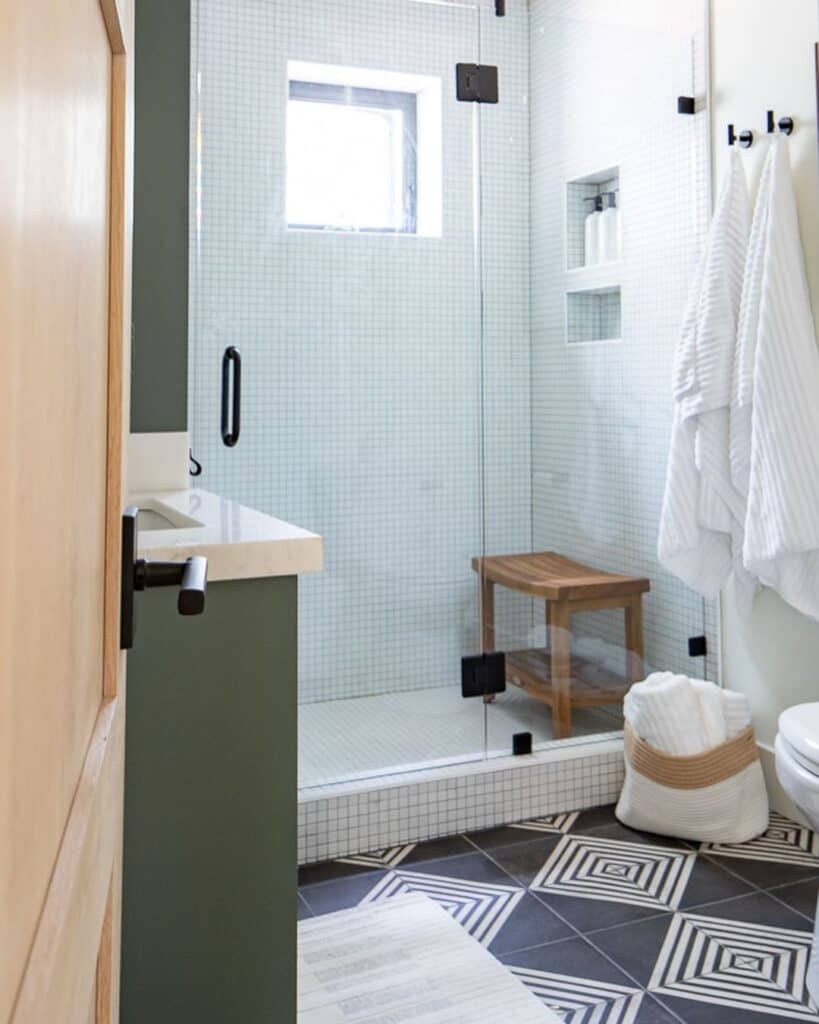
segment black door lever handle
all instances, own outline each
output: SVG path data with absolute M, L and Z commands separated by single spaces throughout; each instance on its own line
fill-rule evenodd
M 178 609 L 181 615 L 200 615 L 204 610 L 207 579 L 207 559 L 202 556 L 191 556 L 184 562 L 172 562 L 137 560 L 134 564 L 134 589 L 138 591 L 156 587 L 179 586 Z
M 134 619 L 135 604 L 134 597 L 135 592 L 158 587 L 179 586 L 177 605 L 179 613 L 186 616 L 200 614 L 204 611 L 207 582 L 207 559 L 202 556 L 193 556 L 182 562 L 151 561 L 136 558 L 138 508 L 130 507 L 124 511 L 122 523 L 122 579 L 120 637 L 120 649 L 127 650 L 133 646 L 135 630 Z

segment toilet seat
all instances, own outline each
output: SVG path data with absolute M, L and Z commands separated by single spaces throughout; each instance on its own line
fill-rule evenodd
M 791 745 L 781 732 L 780 732 L 777 738 L 781 751 L 785 755 L 789 758 L 802 769 L 816 778 L 819 783 L 819 764 L 812 762 Z
M 779 717 L 779 737 L 787 754 L 805 770 L 819 777 L 819 701 L 794 706 L 785 710 Z

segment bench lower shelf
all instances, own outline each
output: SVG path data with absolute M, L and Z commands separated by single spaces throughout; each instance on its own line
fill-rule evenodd
M 571 662 L 571 678 L 567 695 L 573 707 L 592 707 L 620 702 L 632 684 L 623 673 L 616 673 L 598 663 L 573 655 Z M 548 649 L 531 649 L 506 652 L 506 677 L 508 682 L 517 686 L 529 695 L 550 706 L 554 705 L 554 692 L 551 673 L 551 657 Z

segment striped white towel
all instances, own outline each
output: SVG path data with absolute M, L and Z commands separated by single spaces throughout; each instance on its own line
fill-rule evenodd
M 745 570 L 775 590 L 789 603 L 807 615 L 819 620 L 819 399 L 819 362 L 786 139 L 777 136 L 767 157 L 755 213 L 743 297 L 743 312 L 737 361 L 735 407 L 732 422 L 732 469 L 736 483 L 748 485 L 742 554 Z
M 747 185 L 739 154 L 732 152 L 728 172 L 721 188 L 704 257 L 697 272 L 682 329 L 674 373 L 675 409 L 658 543 L 659 562 L 705 597 L 714 598 L 732 570 L 735 537 L 744 513 L 743 501 L 732 483 L 729 448 L 730 413 L 737 330 L 749 233 L 750 209 Z
M 668 754 L 682 756 L 700 753 L 710 746 L 703 733 L 700 703 L 688 677 L 667 672 L 651 674 L 645 681 L 632 685 L 624 700 L 624 716 L 635 733 L 652 746 Z

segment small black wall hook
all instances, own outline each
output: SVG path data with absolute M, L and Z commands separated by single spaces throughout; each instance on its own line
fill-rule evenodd
M 734 124 L 728 124 L 728 145 L 733 146 L 737 141 L 742 148 L 750 148 L 754 140 L 753 132 L 749 130 L 742 130 L 737 135 Z
M 189 449 L 189 457 L 191 466 L 188 474 L 192 477 L 197 477 L 201 475 L 203 470 L 202 465 L 197 459 L 195 459 L 192 453 L 192 449 Z
M 788 116 L 781 117 L 777 122 L 773 110 L 767 110 L 767 131 L 770 135 L 775 132 L 777 128 L 781 132 L 786 135 L 791 135 L 794 129 L 794 122 L 792 117 Z

